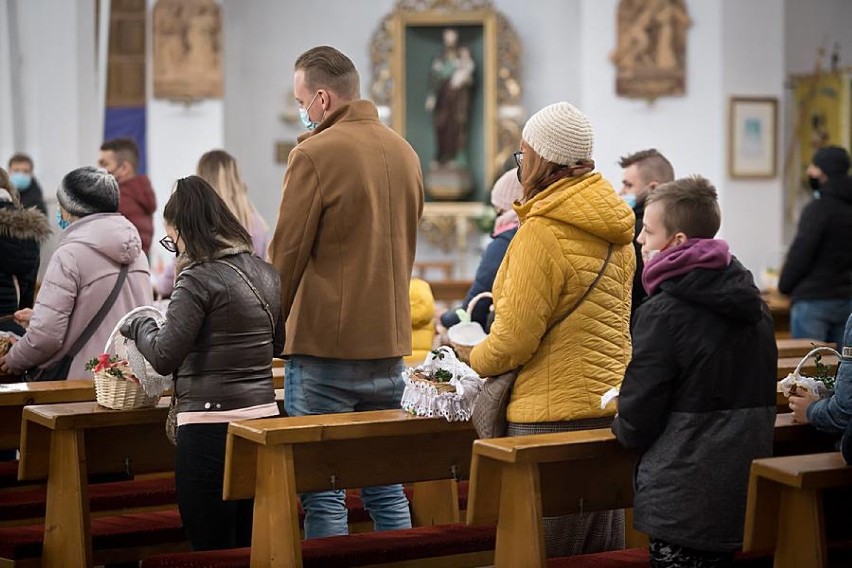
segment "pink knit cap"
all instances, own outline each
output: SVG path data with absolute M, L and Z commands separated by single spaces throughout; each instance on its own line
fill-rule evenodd
M 491 204 L 499 211 L 507 211 L 512 209 L 512 204 L 517 200 L 522 198 L 523 189 L 517 178 L 517 167 L 503 174 L 494 184 L 491 194 Z

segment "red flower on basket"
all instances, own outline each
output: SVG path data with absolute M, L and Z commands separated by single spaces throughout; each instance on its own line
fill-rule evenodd
M 102 354 L 97 357 L 91 359 L 86 363 L 85 368 L 96 373 L 104 373 L 120 379 L 128 380 L 135 383 L 139 384 L 139 380 L 134 375 L 127 361 L 114 355 L 106 354 Z

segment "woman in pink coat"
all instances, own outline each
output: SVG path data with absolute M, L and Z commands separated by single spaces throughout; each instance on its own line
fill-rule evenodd
M 57 223 L 62 231 L 59 246 L 50 261 L 33 309 L 16 312 L 16 320 L 28 329 L 24 335 L 5 356 L 0 356 L 0 370 L 17 374 L 28 370 L 50 368 L 67 354 L 73 357 L 67 378 L 79 379 L 92 376 L 84 367 L 87 360 L 101 353 L 110 333 L 122 316 L 135 307 L 151 304 L 153 299 L 147 258 L 142 252 L 140 236 L 136 228 L 118 212 L 119 189 L 114 177 L 105 170 L 92 167 L 84 167 L 72 171 L 64 177 L 57 191 L 58 210 Z M 114 304 L 89 340 L 75 353 L 68 352 L 103 305 L 116 283 L 123 264 L 128 266 L 128 271 Z

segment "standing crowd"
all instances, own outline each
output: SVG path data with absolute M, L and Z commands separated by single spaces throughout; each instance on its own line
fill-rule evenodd
M 472 315 L 489 333 L 470 355 L 471 367 L 484 378 L 518 370 L 507 413 L 509 436 L 611 427 L 621 444 L 640 455 L 635 477 L 635 529 L 649 534 L 652 566 L 724 566 L 742 545 L 749 466 L 754 459 L 771 455 L 776 406 L 776 345 L 772 318 L 751 276 L 718 233 L 722 217 L 714 184 L 699 175 L 676 179 L 672 165 L 658 150 L 644 150 L 622 158 L 623 182 L 619 192 L 595 169 L 593 127 L 574 105 L 561 101 L 537 111 L 524 126 L 514 168 L 499 178 L 490 196 L 498 220 L 462 309 L 482 292 L 491 292 L 494 302 L 479 302 Z M 286 357 L 285 412 L 293 416 L 400 408 L 405 357 L 412 353 L 412 326 L 432 330 L 430 314 L 411 313 L 422 283 L 410 281 L 425 195 L 419 157 L 405 140 L 381 122 L 374 103 L 360 98 L 360 77 L 350 58 L 326 45 L 304 52 L 294 63 L 294 93 L 306 131 L 289 155 L 277 222 L 271 233 L 251 201 L 234 157 L 220 149 L 203 154 L 193 175 L 177 180 L 163 211 L 166 235 L 158 241 L 172 255 L 155 284 L 158 295 L 170 298 L 164 323 L 143 316 L 125 322 L 119 332 L 133 341 L 159 374 L 173 374 L 177 435 L 176 483 L 181 517 L 194 550 L 250 546 L 252 502 L 221 500 L 228 422 L 279 415 L 270 371 L 273 357 Z M 99 353 L 108 333 L 129 310 L 154 301 L 148 261 L 157 203 L 148 177 L 138 174 L 139 151 L 131 139 L 103 143 L 97 167 L 82 167 L 65 175 L 56 192 L 59 241 L 36 294 L 40 247 L 51 231 L 31 158 L 16 153 L 0 183 L 0 329 L 20 337 L 0 359 L 0 373 L 33 379 L 85 377 L 84 361 Z M 847 150 L 831 147 L 818 150 L 808 171 L 817 197 L 804 211 L 780 279 L 779 290 L 792 297 L 792 335 L 837 342 L 843 353 L 834 397 L 815 403 L 797 396 L 790 400 L 796 419 L 842 435 L 852 420 L 852 181 Z M 547 554 L 558 557 L 624 547 L 624 511 L 606 511 L 545 519 Z M 325 491 L 301 495 L 307 539 L 348 533 L 345 492 Z M 410 507 L 401 485 L 362 488 L 361 497 L 378 531 L 411 527 Z M 601 396 L 620 386 L 617 405 L 601 406 Z M 439 318 L 445 328 L 459 322 L 453 310 Z

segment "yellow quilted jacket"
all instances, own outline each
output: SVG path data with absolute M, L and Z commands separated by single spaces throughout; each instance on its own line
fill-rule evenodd
M 471 365 L 482 376 L 493 376 L 523 366 L 514 387 L 508 410 L 508 421 L 518 423 L 564 421 L 614 415 L 614 405 L 601 409 L 601 395 L 614 386 L 620 386 L 631 352 L 629 326 L 632 280 L 635 269 L 635 255 L 632 243 L 635 222 L 633 212 L 599 173 L 559 180 L 525 204 L 515 207 L 522 224 L 510 245 L 496 277 L 494 288 L 495 319 L 487 339 L 472 351 Z M 547 327 L 573 306 L 591 285 L 603 265 L 610 242 L 615 244 L 610 262 L 597 286 L 572 314 L 545 335 Z
M 435 301 L 429 283 L 419 278 L 412 278 L 410 282 L 409 295 L 411 307 L 412 329 L 412 353 L 404 358 L 405 364 L 409 366 L 415 366 L 421 364 L 432 349 L 436 331 L 435 318 Z

